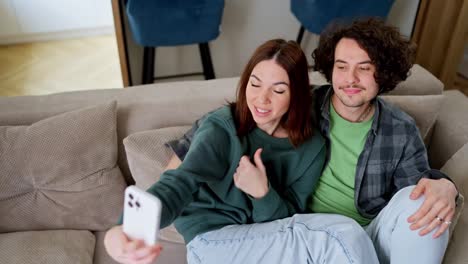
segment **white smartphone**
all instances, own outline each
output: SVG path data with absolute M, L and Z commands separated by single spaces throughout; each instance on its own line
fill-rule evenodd
M 128 186 L 125 191 L 123 223 L 123 231 L 130 239 L 140 239 L 144 241 L 146 245 L 154 245 L 157 240 L 160 225 L 161 209 L 161 201 L 155 196 L 142 190 L 135 186 Z

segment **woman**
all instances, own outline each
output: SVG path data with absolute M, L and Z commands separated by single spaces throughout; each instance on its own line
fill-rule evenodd
M 294 244 L 296 240 L 286 241 L 300 235 L 293 232 L 285 236 L 285 226 L 292 227 L 296 218 L 286 218 L 305 211 L 308 197 L 314 189 L 324 163 L 326 150 L 323 138 L 313 129 L 310 92 L 306 57 L 295 41 L 269 40 L 257 49 L 246 66 L 240 80 L 236 101 L 211 113 L 203 122 L 197 131 L 189 151 L 178 169 L 166 171 L 148 191 L 159 198 L 163 205 L 161 221 L 161 228 L 174 222 L 176 228 L 184 237 L 187 247 L 188 263 L 219 263 L 221 256 L 226 263 L 266 262 L 272 256 L 277 263 L 282 257 L 290 261 L 289 254 L 310 253 L 307 242 Z M 123 263 L 149 263 L 156 259 L 161 250 L 160 246 L 149 247 L 138 241 L 129 241 L 122 232 L 121 226 L 116 226 L 106 233 L 105 244 L 110 255 L 116 260 Z M 286 242 L 293 249 L 298 246 L 302 249 L 284 252 Z M 277 219 L 283 219 L 278 222 L 269 222 Z M 341 258 L 332 256 L 336 261 Z M 342 248 L 339 241 L 336 246 Z

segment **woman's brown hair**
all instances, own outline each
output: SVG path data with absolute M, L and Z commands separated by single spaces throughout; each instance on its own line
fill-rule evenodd
M 247 105 L 246 94 L 246 89 L 252 72 L 255 66 L 262 61 L 267 60 L 273 60 L 287 72 L 289 78 L 290 96 L 289 110 L 284 115 L 280 123 L 287 131 L 290 142 L 296 147 L 312 136 L 313 132 L 312 97 L 309 86 L 308 69 L 307 60 L 300 46 L 295 41 L 287 41 L 280 39 L 274 39 L 266 42 L 257 48 L 244 69 L 240 79 L 237 91 L 237 98 L 236 102 L 231 104 L 234 114 L 237 127 L 237 134 L 241 137 L 245 136 L 257 126 Z

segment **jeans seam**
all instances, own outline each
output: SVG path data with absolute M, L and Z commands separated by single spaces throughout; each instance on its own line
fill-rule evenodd
M 250 235 L 245 237 L 239 238 L 219 239 L 207 239 L 202 236 L 202 235 L 198 237 L 199 240 L 207 244 L 212 243 L 218 244 L 219 243 L 236 242 L 240 242 L 248 240 L 259 239 L 259 238 L 262 239 L 273 236 L 274 235 L 278 233 L 283 233 L 286 231 L 282 230 L 278 230 L 280 231 L 276 231 L 267 233 L 260 235 Z
M 190 252 L 193 257 L 194 257 L 197 262 L 198 263 L 202 263 L 201 260 L 200 256 L 198 256 L 195 252 L 194 247 L 191 247 L 191 246 L 187 248 L 187 252 Z
M 300 224 L 304 226 L 307 229 L 311 231 L 317 231 L 324 232 L 329 236 L 333 238 L 339 243 L 345 254 L 348 259 L 349 263 L 354 263 L 354 261 L 351 256 L 351 255 L 340 237 L 335 235 L 334 233 L 325 228 L 310 228 L 307 224 L 300 222 L 296 222 L 296 224 Z

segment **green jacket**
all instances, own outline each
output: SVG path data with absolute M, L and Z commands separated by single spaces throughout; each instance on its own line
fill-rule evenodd
M 323 167 L 326 152 L 324 139 L 316 131 L 315 135 L 296 149 L 287 138 L 275 138 L 256 128 L 244 138 L 239 138 L 236 134 L 236 129 L 230 108 L 226 106 L 212 113 L 201 125 L 196 133 L 191 146 L 182 164 L 175 170 L 169 170 L 163 173 L 160 180 L 147 190 L 159 198 L 162 204 L 161 229 L 174 221 L 176 229 L 184 236 L 186 244 L 199 234 L 233 224 L 246 224 L 270 221 L 291 216 L 296 213 L 300 213 L 306 210 L 307 199 L 314 190 Z M 254 154 L 259 147 L 263 148 L 261 158 L 266 168 L 269 181 L 269 192 L 262 199 L 254 199 L 240 190 L 234 185 L 233 176 L 243 155 L 249 155 L 252 159 Z

